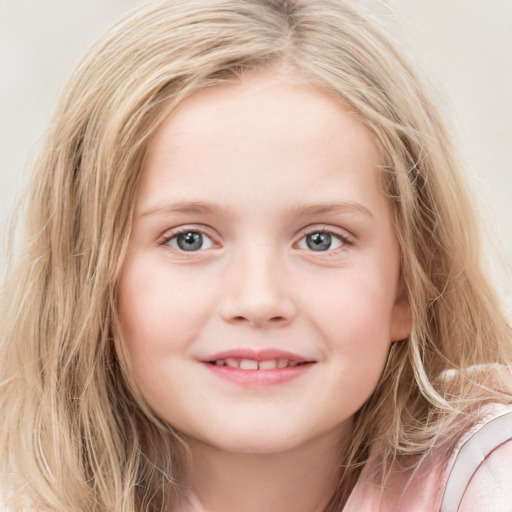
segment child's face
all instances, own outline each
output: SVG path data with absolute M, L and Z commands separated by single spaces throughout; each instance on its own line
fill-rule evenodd
M 145 399 L 159 415 L 190 438 L 227 451 L 275 452 L 296 447 L 315 439 L 336 439 L 350 428 L 352 416 L 372 394 L 383 369 L 390 343 L 409 334 L 408 303 L 399 296 L 399 248 L 394 230 L 392 208 L 381 187 L 378 150 L 368 130 L 334 99 L 317 89 L 271 78 L 271 74 L 253 73 L 240 82 L 224 84 L 194 93 L 166 120 L 151 143 L 137 199 L 133 231 L 121 277 L 119 303 L 123 332 L 135 379 Z M 288 368 L 246 369 L 217 366 L 211 363 L 240 365 L 244 367 L 284 365 Z

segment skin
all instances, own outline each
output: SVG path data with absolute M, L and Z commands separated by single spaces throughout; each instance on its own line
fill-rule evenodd
M 194 461 L 189 475 L 190 501 L 183 510 L 227 511 L 321 511 L 334 490 L 340 443 L 350 435 L 353 415 L 371 395 L 382 372 L 390 343 L 407 337 L 410 327 L 409 307 L 399 287 L 400 256 L 391 206 L 383 192 L 379 171 L 380 154 L 370 132 L 345 107 L 322 90 L 267 72 L 253 72 L 240 79 L 195 92 L 168 117 L 150 144 L 137 199 L 133 230 L 121 275 L 119 307 L 124 340 L 137 385 L 152 409 L 188 437 Z M 290 351 L 314 362 L 299 378 L 271 386 L 245 386 L 220 378 L 199 361 L 210 355 L 239 347 L 274 348 Z M 177 245 L 176 230 L 182 228 L 206 235 L 201 250 L 183 251 Z M 327 230 L 334 232 L 329 250 L 317 251 L 308 248 L 306 235 Z

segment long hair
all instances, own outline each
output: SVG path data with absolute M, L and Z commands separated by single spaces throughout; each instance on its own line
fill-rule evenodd
M 389 37 L 367 10 L 345 0 L 162 0 L 137 9 L 108 32 L 85 56 L 66 86 L 43 139 L 25 199 L 25 219 L 20 253 L 8 270 L 2 295 L 0 382 L 0 459 L 6 488 L 18 490 L 39 507 L 59 511 L 157 511 L 173 505 L 179 499 L 181 477 L 186 470 L 187 448 L 179 433 L 152 413 L 137 391 L 122 344 L 117 313 L 117 284 L 130 232 L 136 192 L 148 142 L 163 121 L 181 101 L 196 90 L 233 79 L 250 70 L 270 67 L 287 69 L 296 78 L 324 89 L 348 106 L 372 132 L 381 150 L 383 184 L 394 209 L 396 230 L 401 248 L 401 278 L 409 299 L 413 323 L 409 338 L 392 345 L 384 373 L 371 399 L 357 412 L 348 450 L 340 461 L 340 484 L 331 509 L 346 499 L 346 483 L 353 480 L 371 445 L 378 444 L 382 465 L 400 455 L 424 455 L 435 443 L 453 441 L 455 421 L 482 400 L 510 401 L 510 395 L 486 364 L 507 364 L 510 360 L 510 328 L 483 268 L 478 222 L 464 179 L 463 167 L 434 99 Z

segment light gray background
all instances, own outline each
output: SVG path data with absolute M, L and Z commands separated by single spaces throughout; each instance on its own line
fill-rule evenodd
M 433 74 L 446 98 L 446 108 L 450 111 L 459 135 L 463 153 L 476 180 L 477 188 L 481 193 L 479 199 L 503 247 L 506 262 L 512 260 L 512 0 L 388 0 L 388 4 L 398 17 L 397 29 L 404 44 L 416 56 L 416 60 Z M 4 227 L 8 213 L 28 171 L 28 162 L 48 118 L 59 91 L 74 65 L 90 44 L 117 18 L 141 0 L 0 0 L 0 227 Z M 502 273 L 497 277 L 503 293 L 510 298 L 511 290 L 503 284 L 507 277 Z

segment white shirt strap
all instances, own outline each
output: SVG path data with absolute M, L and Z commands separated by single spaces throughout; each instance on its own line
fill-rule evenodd
M 440 512 L 457 512 L 460 503 L 472 477 L 486 458 L 497 448 L 508 441 L 512 440 L 512 412 L 505 412 L 483 424 L 472 436 L 467 439 L 460 449 L 455 459 L 449 475 L 442 502 Z

